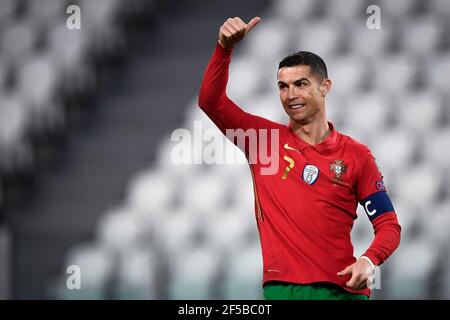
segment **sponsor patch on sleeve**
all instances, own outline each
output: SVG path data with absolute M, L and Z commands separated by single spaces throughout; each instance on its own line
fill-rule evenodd
M 386 191 L 386 188 L 383 180 L 380 180 L 376 182 L 376 186 L 377 190 L 384 191 Z

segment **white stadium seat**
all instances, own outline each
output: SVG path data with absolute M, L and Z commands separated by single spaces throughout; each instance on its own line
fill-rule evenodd
M 171 274 L 169 286 L 169 299 L 186 299 L 190 300 L 205 299 L 210 299 L 215 289 L 214 287 L 220 260 L 217 252 L 207 247 L 195 247 L 182 253 L 177 257 L 176 262 L 170 269 Z
M 335 19 L 325 19 L 311 21 L 307 23 L 306 22 L 299 27 L 296 33 L 297 47 L 303 50 L 310 51 L 320 56 L 325 60 L 337 52 L 341 40 L 342 42 L 343 35 L 340 31 L 339 24 Z M 316 40 L 321 39 L 321 42 Z
M 101 218 L 98 224 L 97 237 L 99 243 L 113 252 L 123 253 L 130 249 L 146 242 L 146 238 L 149 234 L 144 226 L 139 224 L 137 218 L 124 208 L 117 208 L 108 211 Z
M 333 85 L 331 90 L 336 91 L 343 94 L 350 93 L 356 93 L 361 90 L 364 81 L 367 62 L 359 56 L 345 55 L 331 60 L 327 62 L 328 68 L 329 77 L 332 81 Z
M 341 19 L 353 19 L 357 18 L 366 12 L 366 7 L 364 7 L 364 3 L 358 0 L 329 0 L 325 2 L 323 6 L 327 12 L 328 16 L 338 17 Z
M 206 225 L 202 228 L 206 228 L 206 233 L 205 242 L 217 248 L 218 251 L 225 252 L 233 251 L 245 245 L 248 239 L 250 228 L 256 227 L 249 223 L 248 212 L 242 212 L 231 210 L 225 210 L 213 214 L 207 218 Z
M 389 103 L 389 101 L 385 95 L 382 95 L 375 92 L 369 92 L 356 95 L 349 98 L 347 121 L 347 126 L 350 128 L 356 128 L 371 134 L 377 133 L 385 129 L 389 118 L 392 112 Z
M 28 4 L 27 13 L 29 18 L 40 23 L 49 23 L 60 18 L 67 18 L 66 12 L 66 8 L 69 6 L 64 1 L 54 0 L 38 0 L 36 1 L 28 1 L 27 4 Z
M 447 201 L 437 206 L 431 206 L 431 209 L 424 213 L 426 221 L 425 227 L 425 231 L 437 247 L 441 246 L 445 248 L 448 244 L 450 240 L 450 235 L 448 231 L 450 226 L 450 203 L 447 199 Z
M 393 35 L 393 27 L 388 17 L 383 16 L 382 21 L 382 28 L 372 30 L 368 29 L 365 20 L 349 21 L 346 27 L 347 31 L 350 35 L 350 52 L 373 59 L 376 61 L 384 56 L 389 50 Z
M 195 245 L 197 237 L 202 229 L 207 227 L 204 221 L 195 218 L 195 212 L 190 211 L 190 208 L 186 208 L 171 213 L 159 221 L 158 229 L 156 229 L 157 243 L 168 256 L 169 260 L 176 256 L 186 248 L 191 248 Z
M 431 205 L 436 200 L 442 184 L 442 172 L 432 165 L 425 164 L 414 167 L 405 167 L 401 172 L 398 179 L 401 181 L 401 186 L 396 190 L 396 194 L 401 198 L 411 203 L 411 204 L 419 207 L 424 206 L 426 207 Z
M 430 87 L 443 90 L 444 92 L 448 92 L 450 89 L 450 55 L 447 51 L 447 53 L 442 54 L 431 57 L 428 62 L 427 74 L 426 75 L 429 82 Z
M 150 214 L 157 212 L 163 212 L 170 209 L 174 199 L 175 191 L 175 181 L 172 180 L 170 176 L 164 173 L 164 171 L 151 170 L 138 173 L 131 180 L 127 188 L 127 203 L 133 208 L 142 212 L 147 212 Z
M 2 10 L 0 10 L 0 26 L 4 27 L 3 26 L 3 23 L 8 21 L 8 20 L 12 18 L 17 7 L 17 1 L 15 0 L 2 0 L 1 7 L 2 5 Z M 2 32 L 2 30 L 1 29 L 0 32 L 0 36 Z
M 314 10 L 317 5 L 317 1 L 311 0 L 297 1 L 299 0 L 281 0 L 273 2 L 274 11 L 281 21 L 282 20 L 289 19 L 296 23 L 309 16 L 313 13 Z
M 157 298 L 157 277 L 158 267 L 155 253 L 148 247 L 136 248 L 133 247 L 126 251 L 120 258 L 118 266 L 117 285 L 115 290 L 117 299 L 123 300 L 124 299 L 143 299 L 148 300 Z
M 60 289 L 59 298 L 62 299 L 90 299 L 94 300 L 105 299 L 107 298 L 107 286 L 113 275 L 114 269 L 114 262 L 113 257 L 109 251 L 102 247 L 95 244 L 90 245 L 80 245 L 70 250 L 66 257 L 64 267 L 75 266 L 79 268 L 81 290 L 70 290 L 67 288 Z
M 403 0 L 395 1 L 385 0 L 381 0 L 379 5 L 382 10 L 389 13 L 389 14 L 397 17 L 399 16 L 403 17 L 408 15 L 409 14 L 414 10 L 416 5 L 417 5 L 418 1 L 414 0 Z
M 376 138 L 377 142 L 372 144 L 372 151 L 377 160 L 378 165 L 381 167 L 382 171 L 386 170 L 387 173 L 395 175 L 411 164 L 414 152 L 417 146 L 416 141 L 417 135 L 414 131 L 397 128 L 395 129 L 380 133 Z
M 253 245 L 242 248 L 237 248 L 229 258 L 229 260 L 226 264 L 224 287 L 224 299 L 235 299 L 256 300 L 260 300 L 263 298 L 262 285 L 262 277 L 263 267 L 261 250 L 258 243 L 254 243 Z
M 439 91 L 431 90 L 415 91 L 403 95 L 399 101 L 398 110 L 398 118 L 404 128 L 409 128 L 423 134 L 430 132 L 430 128 L 437 128 L 441 117 L 441 113 L 443 105 L 443 97 Z
M 18 97 L 10 94 L 5 96 L 0 95 L 0 165 L 2 170 L 9 173 L 20 167 L 24 169 L 32 165 L 33 157 L 31 147 L 25 139 L 30 123 L 30 115 L 23 101 Z
M 227 190 L 227 186 L 222 181 L 219 176 L 206 174 L 197 176 L 197 178 L 185 184 L 182 193 L 182 205 L 201 213 L 202 212 L 206 213 L 219 209 L 224 206 L 225 194 Z
M 424 160 L 425 162 L 434 164 L 438 170 L 445 170 L 450 162 L 450 150 L 449 146 L 450 138 L 450 128 L 448 127 L 438 130 L 436 130 L 428 136 L 427 142 L 424 147 L 425 147 L 424 152 L 425 159 Z
M 406 52 L 414 54 L 424 54 L 424 55 L 432 53 L 436 51 L 441 43 L 443 36 L 444 25 L 442 20 L 439 19 L 435 16 L 426 16 L 420 19 L 414 18 L 406 19 L 402 20 L 403 45 Z
M 282 57 L 287 54 L 283 49 L 288 45 L 291 40 L 291 33 L 286 22 L 281 20 L 271 19 L 269 18 L 252 30 L 252 37 L 248 37 L 248 41 L 245 49 L 252 58 L 253 59 L 261 60 L 260 67 L 265 63 L 273 63 L 275 61 L 281 60 Z
M 450 13 L 450 3 L 446 0 L 431 0 L 430 2 L 430 6 L 435 14 L 440 14 L 444 17 L 448 17 L 448 16 Z
M 418 64 L 412 56 L 400 54 L 395 54 L 386 56 L 378 61 L 375 66 L 374 73 L 376 88 L 385 94 L 392 93 L 404 92 L 411 88 L 414 79 L 418 76 L 415 67 Z
M 19 63 L 25 58 L 32 54 L 38 38 L 37 33 L 38 29 L 34 24 L 27 20 L 13 21 L 4 29 L 1 44 L 0 51 L 5 59 L 9 62 L 15 65 Z
M 426 238 L 408 242 L 404 242 L 401 247 L 390 260 L 392 267 L 390 274 L 388 286 L 390 299 L 425 299 L 429 296 L 430 282 L 433 276 L 434 266 L 437 261 L 439 254 L 436 246 Z M 380 279 L 383 287 L 383 278 Z

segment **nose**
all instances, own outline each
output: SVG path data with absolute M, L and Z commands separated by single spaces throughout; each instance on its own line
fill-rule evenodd
M 288 94 L 288 98 L 289 100 L 293 100 L 297 98 L 297 93 L 294 86 L 290 86 L 289 89 Z

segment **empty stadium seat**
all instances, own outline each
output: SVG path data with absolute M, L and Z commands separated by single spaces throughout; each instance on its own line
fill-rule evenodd
M 430 2 L 430 6 L 434 14 L 442 15 L 444 17 L 448 16 L 450 13 L 450 4 L 448 1 L 444 0 L 433 0 L 431 1 Z
M 357 0 L 328 0 L 323 3 L 323 6 L 326 11 L 326 15 L 329 16 L 337 17 L 343 20 L 352 19 L 356 19 L 362 15 L 366 12 L 366 7 L 362 6 L 365 4 L 361 1 Z
M 14 65 L 19 65 L 22 61 L 24 59 L 32 54 L 35 48 L 38 37 L 39 28 L 30 21 L 24 19 L 17 21 L 13 21 L 4 29 L 1 44 L 0 51 L 5 59 L 10 63 Z
M 157 274 L 158 270 L 157 265 L 157 258 L 154 252 L 149 247 L 143 246 L 145 247 L 133 247 L 123 253 L 118 264 L 117 279 L 117 284 L 115 290 L 116 299 L 134 299 L 132 300 L 141 299 L 149 300 L 157 298 Z
M 65 1 L 51 0 L 42 0 L 34 1 L 30 0 L 32 1 L 27 1 L 27 15 L 29 19 L 42 24 L 48 24 L 62 17 L 67 17 L 66 14 L 67 3 Z
M 58 103 L 56 91 L 59 83 L 60 75 L 53 62 L 48 55 L 42 54 L 34 56 L 23 63 L 18 72 L 18 77 L 19 91 L 25 102 L 30 107 L 30 111 L 33 121 L 33 128 L 37 134 L 44 131 L 50 131 L 64 127 L 64 111 Z
M 440 172 L 435 170 L 434 166 L 427 164 L 411 167 L 404 167 L 400 174 L 399 179 L 402 182 L 401 187 L 396 190 L 396 194 L 403 199 L 418 207 L 425 206 L 426 211 L 426 205 L 432 204 L 436 200 L 442 184 L 442 176 Z
M 266 22 L 260 25 L 252 31 L 252 37 L 248 38 L 247 50 L 253 59 L 257 59 L 261 61 L 261 63 L 273 63 L 274 59 L 279 60 L 288 53 L 284 51 L 284 47 L 288 46 L 291 39 L 291 35 L 285 21 L 268 18 Z M 270 46 L 266 45 L 270 42 Z M 264 47 L 264 51 L 260 49 Z
M 342 41 L 343 35 L 340 31 L 338 22 L 331 18 L 326 18 L 319 20 L 314 20 L 299 27 L 296 34 L 296 38 L 298 42 L 297 47 L 303 50 L 310 51 L 320 56 L 326 60 L 338 51 L 340 42 Z M 321 39 L 321 41 L 317 41 L 317 39 Z
M 423 90 L 421 91 L 415 91 L 404 95 L 396 107 L 398 111 L 398 118 L 402 126 L 407 127 L 422 134 L 428 134 L 431 130 L 429 129 L 438 127 L 442 116 L 443 102 L 443 96 L 438 90 Z
M 450 238 L 448 231 L 450 224 L 450 202 L 447 201 L 439 205 L 433 207 L 427 212 L 424 213 L 427 222 L 425 225 L 425 232 L 430 238 L 437 247 L 441 247 L 445 249 L 449 242 Z
M 226 187 L 218 176 L 206 174 L 198 175 L 196 179 L 185 184 L 184 189 L 181 194 L 182 198 L 182 205 L 191 208 L 195 211 L 207 213 L 219 209 L 224 206 L 224 195 L 226 191 Z
M 367 93 L 361 93 L 348 98 L 348 112 L 351 113 L 346 122 L 347 127 L 362 131 L 372 135 L 381 131 L 386 127 L 389 119 L 392 115 L 388 98 L 386 95 L 382 95 L 376 92 L 369 92 Z
M 405 52 L 420 54 L 426 55 L 435 52 L 439 49 L 443 39 L 444 24 L 442 20 L 433 15 L 431 16 L 426 16 L 419 18 L 416 17 L 402 20 L 403 24 L 402 26 L 403 40 L 403 44 Z
M 352 94 L 361 90 L 365 81 L 366 73 L 365 75 L 367 61 L 366 61 L 359 56 L 345 55 L 328 61 L 329 68 L 328 72 L 333 84 L 332 86 L 332 90 L 343 94 Z
M 411 164 L 415 150 L 418 146 L 416 141 L 417 133 L 411 130 L 407 130 L 398 128 L 397 129 L 381 132 L 377 137 L 378 143 L 372 145 L 372 152 L 376 158 L 379 165 L 382 171 L 386 171 L 388 179 L 392 175 L 396 175 L 403 169 Z
M 381 29 L 377 29 L 371 30 L 367 28 L 366 21 L 365 19 L 348 21 L 347 25 L 343 28 L 350 36 L 349 40 L 348 50 L 354 54 L 373 59 L 373 61 L 377 61 L 391 50 L 392 42 L 395 36 L 394 32 L 394 28 L 391 21 L 387 16 L 383 15 L 381 23 Z
M 390 299 L 425 299 L 429 296 L 431 288 L 430 281 L 434 275 L 434 267 L 439 255 L 438 248 L 426 238 L 403 243 L 400 249 L 395 254 L 390 261 L 392 268 L 390 275 L 388 286 L 389 294 Z M 384 285 L 382 281 L 382 286 Z
M 379 5 L 383 10 L 391 15 L 398 17 L 403 17 L 412 14 L 417 7 L 418 1 L 416 0 L 402 0 L 398 1 L 380 0 Z
M 17 4 L 18 2 L 14 0 L 3 0 L 2 3 L 2 9 L 0 12 L 0 25 L 2 28 L 2 30 L 0 30 L 0 36 L 1 36 L 3 29 L 4 25 L 14 18 L 16 7 L 17 9 Z
M 124 208 L 117 208 L 109 210 L 106 214 L 104 214 L 98 224 L 97 238 L 99 243 L 104 247 L 110 249 L 112 252 L 121 253 L 125 252 L 130 249 L 146 242 L 146 237 L 148 234 L 145 226 L 139 224 L 135 216 L 131 214 Z
M 424 147 L 424 160 L 425 162 L 434 164 L 437 170 L 445 170 L 450 162 L 450 150 L 449 146 L 450 136 L 450 130 L 449 126 L 439 130 L 435 130 L 432 134 L 428 135 L 428 140 Z
M 156 230 L 157 239 L 157 243 L 168 256 L 169 261 L 175 257 L 186 248 L 194 248 L 201 229 L 206 228 L 206 224 L 202 221 L 194 218 L 195 214 L 189 207 L 173 212 L 167 213 L 166 217 L 159 220 L 158 227 Z
M 377 61 L 374 69 L 375 85 L 379 90 L 385 94 L 393 93 L 404 92 L 411 88 L 415 77 L 419 76 L 416 72 L 416 67 L 417 63 L 413 56 L 398 54 L 389 55 L 384 58 Z
M 71 249 L 67 255 L 65 261 L 65 266 L 75 266 L 79 267 L 81 276 L 80 281 L 82 290 L 76 290 L 60 289 L 60 299 L 91 299 L 95 300 L 107 298 L 107 287 L 113 275 L 115 262 L 109 251 L 102 247 L 95 244 L 89 245 L 81 245 Z
M 249 229 L 256 227 L 249 223 L 248 212 L 239 212 L 232 210 L 226 210 L 217 212 L 208 217 L 205 226 L 206 232 L 205 242 L 217 248 L 217 250 L 223 252 L 232 251 L 245 245 L 248 239 Z
M 300 21 L 304 18 L 308 17 L 313 14 L 317 6 L 318 1 L 310 0 L 301 1 L 293 0 L 281 0 L 279 1 L 273 1 L 272 5 L 273 7 L 273 11 L 280 20 L 284 20 L 288 19 L 297 24 L 299 20 Z
M 225 276 L 223 294 L 225 299 L 231 299 L 260 300 L 263 298 L 262 285 L 262 279 L 263 265 L 262 261 L 261 250 L 258 243 L 256 241 L 253 245 L 237 248 L 229 258 L 226 264 Z
M 217 272 L 219 265 L 219 253 L 205 246 L 200 246 L 180 253 L 175 262 L 170 269 L 169 295 L 169 299 L 210 299 L 215 289 Z
M 427 72 L 425 75 L 429 81 L 429 86 L 433 88 L 440 89 L 447 93 L 450 88 L 449 82 L 450 66 L 450 55 L 447 51 L 447 53 L 437 54 L 429 58 Z
M 157 212 L 163 212 L 169 210 L 174 199 L 176 186 L 170 176 L 161 171 L 150 170 L 150 171 L 139 173 L 131 180 L 127 189 L 127 200 L 130 206 L 137 210 L 150 213 L 151 214 Z
M 8 95 L 0 95 L 0 162 L 2 171 L 6 173 L 11 173 L 17 170 L 29 169 L 32 166 L 34 158 L 32 152 L 31 146 L 26 138 L 27 138 L 27 131 L 30 120 L 29 113 L 22 100 L 14 95 L 10 94 Z

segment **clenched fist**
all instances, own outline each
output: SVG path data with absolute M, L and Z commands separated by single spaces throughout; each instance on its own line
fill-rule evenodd
M 238 16 L 234 18 L 230 18 L 220 27 L 219 32 L 219 42 L 222 47 L 226 49 L 234 48 L 235 44 L 242 40 L 247 33 L 255 26 L 259 23 L 261 17 L 254 17 L 251 21 L 246 24 Z

